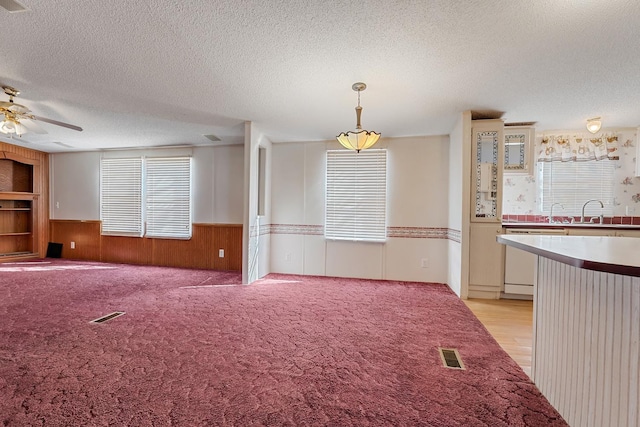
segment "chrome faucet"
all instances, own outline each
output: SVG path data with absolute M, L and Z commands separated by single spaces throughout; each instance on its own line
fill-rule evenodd
M 550 208 L 550 213 L 548 221 L 549 223 L 553 223 L 554 222 L 553 217 L 553 209 L 555 205 L 559 205 L 564 211 L 564 208 L 562 204 L 557 202 L 555 203 L 553 203 Z
M 581 213 L 581 223 L 584 223 L 584 220 L 585 214 L 584 214 L 586 206 L 591 202 L 599 202 L 601 206 L 602 210 L 604 207 L 604 205 L 602 201 L 595 199 L 591 199 L 584 203 Z M 600 219 L 600 223 L 601 225 L 603 221 L 603 217 L 602 212 L 599 218 Z

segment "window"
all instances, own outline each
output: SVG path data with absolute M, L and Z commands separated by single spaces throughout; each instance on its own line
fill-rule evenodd
M 187 157 L 174 157 L 170 158 L 147 158 L 101 159 L 101 205 L 102 235 L 108 235 L 189 239 L 191 235 L 191 159 Z
M 191 238 L 190 180 L 190 157 L 182 158 L 152 158 L 146 159 L 146 237 L 175 238 Z
M 101 163 L 101 205 L 102 235 L 138 236 L 142 236 L 142 158 L 106 159 L 102 158 Z
M 386 238 L 386 175 L 387 151 L 383 149 L 371 149 L 358 153 L 353 151 L 337 150 L 327 150 L 326 168 L 325 238 L 331 239 L 383 242 Z
M 542 213 L 549 214 L 552 203 L 560 203 L 564 209 L 555 208 L 554 215 L 562 216 L 574 216 L 579 217 L 585 202 L 592 199 L 601 200 L 604 204 L 603 210 L 598 203 L 590 203 L 585 212 L 585 216 L 613 215 L 612 189 L 614 185 L 614 173 L 616 162 L 609 160 L 600 160 L 602 161 L 538 162 L 539 192 L 541 199 L 540 205 Z

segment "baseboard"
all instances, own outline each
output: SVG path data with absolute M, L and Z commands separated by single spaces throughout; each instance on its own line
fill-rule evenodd
M 500 292 L 498 291 L 487 291 L 469 290 L 467 297 L 468 299 L 470 298 L 485 299 L 491 299 L 496 300 L 500 299 Z
M 501 293 L 500 298 L 501 299 L 523 300 L 533 301 L 533 295 L 514 294 L 506 293 Z

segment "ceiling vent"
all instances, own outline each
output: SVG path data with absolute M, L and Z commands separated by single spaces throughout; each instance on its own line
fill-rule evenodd
M 68 144 L 61 142 L 57 141 L 53 141 L 52 143 L 63 147 L 70 148 L 76 148 Z
M 11 13 L 24 12 L 30 10 L 24 6 L 16 1 L 14 0 L 0 0 L 0 7 L 4 8 L 5 9 Z
M 221 139 L 215 135 L 212 134 L 208 135 L 202 135 L 211 141 L 213 142 L 217 142 L 221 141 Z

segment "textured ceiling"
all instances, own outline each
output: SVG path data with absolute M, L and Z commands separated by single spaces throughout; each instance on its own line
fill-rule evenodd
M 144 0 L 120 2 L 97 0 L 20 0 L 30 11 L 12 14 L 0 8 L 0 83 L 16 87 L 22 92 L 17 101 L 30 108 L 35 114 L 84 127 L 81 133 L 41 122 L 47 135 L 26 134 L 22 139 L 4 140 L 52 152 L 68 149 L 51 142 L 61 142 L 79 150 L 106 148 L 212 143 L 202 135 L 215 134 L 225 143 L 242 143 L 243 122 L 250 119 L 273 142 L 325 140 L 354 127 L 357 96 L 350 85 L 363 80 L 369 87 L 362 93 L 363 127 L 381 132 L 384 137 L 448 134 L 462 110 L 501 110 L 507 122 L 536 121 L 538 130 L 583 128 L 588 117 L 602 116 L 604 127 L 634 127 L 640 125 L 640 3 L 636 0 L 550 0 L 320 1 Z

